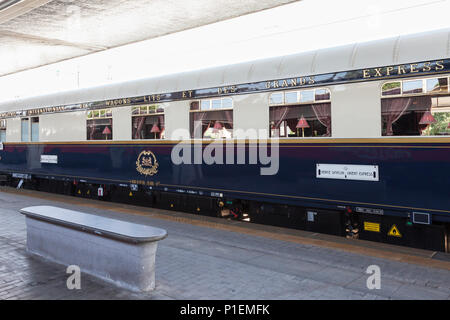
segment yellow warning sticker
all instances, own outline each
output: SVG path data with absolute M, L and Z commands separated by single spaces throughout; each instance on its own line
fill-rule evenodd
M 378 223 L 364 221 L 364 230 L 369 231 L 376 232 L 380 232 L 380 224 Z
M 403 237 L 402 236 L 395 224 L 394 223 L 388 233 L 389 236 L 399 237 Z
M 133 196 L 132 192 L 130 191 L 129 195 L 130 197 Z

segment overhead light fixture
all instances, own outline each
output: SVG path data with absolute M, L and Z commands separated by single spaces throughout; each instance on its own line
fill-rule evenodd
M 0 11 L 1 11 L 10 7 L 20 2 L 24 0 L 0 0 Z

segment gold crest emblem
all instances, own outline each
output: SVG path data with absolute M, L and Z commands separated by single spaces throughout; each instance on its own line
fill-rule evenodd
M 140 174 L 153 176 L 154 175 L 158 172 L 158 167 L 159 165 L 153 152 L 149 151 L 142 151 L 139 155 L 136 162 L 136 169 Z

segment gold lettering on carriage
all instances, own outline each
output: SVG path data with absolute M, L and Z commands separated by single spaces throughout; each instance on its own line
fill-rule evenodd
M 158 171 L 159 164 L 158 163 L 156 157 L 153 152 L 148 150 L 143 150 L 139 155 L 136 162 L 136 169 L 140 174 L 152 176 L 156 174 Z
M 237 92 L 237 88 L 234 84 L 233 86 L 226 86 L 217 88 L 217 94 L 221 95 L 222 94 L 236 93 Z
M 387 76 L 400 75 L 416 73 L 427 72 L 438 72 L 445 69 L 444 60 L 438 60 L 431 62 L 431 61 L 420 63 L 415 63 L 400 65 L 390 66 L 382 68 L 383 67 L 371 68 L 362 70 L 362 75 L 364 79 L 373 78 L 377 78 Z
M 276 88 L 280 88 L 297 87 L 307 85 L 311 85 L 315 84 L 315 77 L 313 76 L 309 76 L 307 77 L 301 77 L 289 79 L 278 80 L 270 81 L 266 81 L 265 84 L 265 88 L 267 89 Z
M 131 99 L 129 98 L 124 98 L 120 99 L 110 100 L 105 101 L 105 105 L 107 106 L 111 106 L 126 105 L 131 104 Z

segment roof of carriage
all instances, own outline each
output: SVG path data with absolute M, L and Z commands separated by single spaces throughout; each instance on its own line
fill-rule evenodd
M 450 58 L 450 28 L 430 32 L 401 36 L 374 41 L 358 43 L 331 48 L 327 48 L 285 56 L 271 58 L 212 68 L 137 80 L 52 94 L 14 100 L 0 103 L 0 112 L 34 108 L 66 105 L 78 103 L 98 101 L 120 98 L 214 87 L 244 83 L 311 75 L 374 67 Z

